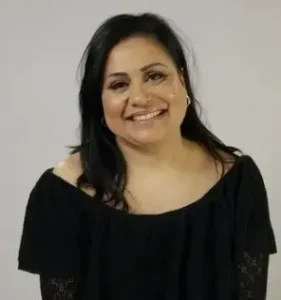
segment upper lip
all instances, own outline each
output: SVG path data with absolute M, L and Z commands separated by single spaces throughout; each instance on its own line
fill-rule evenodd
M 152 113 L 162 111 L 167 109 L 151 109 L 153 110 L 140 111 L 129 114 L 126 118 L 129 119 L 127 118 L 132 118 L 134 117 L 146 115 Z

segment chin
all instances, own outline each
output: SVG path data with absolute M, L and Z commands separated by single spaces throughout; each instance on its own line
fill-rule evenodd
M 166 136 L 165 134 L 158 134 L 146 132 L 140 132 L 142 133 L 137 133 L 131 136 L 130 140 L 132 144 L 144 146 L 149 145 L 154 145 L 159 144 L 165 140 Z

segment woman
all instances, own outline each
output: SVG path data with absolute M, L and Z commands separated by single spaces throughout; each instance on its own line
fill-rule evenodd
M 226 146 L 202 124 L 196 111 L 196 101 L 192 89 L 185 56 L 178 37 L 161 17 L 151 14 L 132 15 L 124 14 L 107 19 L 95 33 L 86 50 L 80 94 L 81 130 L 81 142 L 66 159 L 53 168 L 46 170 L 34 186 L 27 207 L 19 255 L 19 269 L 39 274 L 43 299 L 121 300 L 164 300 L 247 299 L 264 300 L 266 296 L 267 274 L 269 254 L 276 252 L 274 235 L 271 225 L 265 188 L 259 169 L 251 157 L 240 153 L 236 148 Z

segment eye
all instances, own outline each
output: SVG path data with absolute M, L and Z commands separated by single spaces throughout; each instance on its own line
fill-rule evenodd
M 146 79 L 146 81 L 159 82 L 160 82 L 166 78 L 167 76 L 162 73 L 158 72 L 149 72 L 151 73 L 147 74 Z
M 127 87 L 128 84 L 126 82 L 122 81 L 114 81 L 116 82 L 112 82 L 109 86 L 109 89 L 114 90 L 121 90 Z

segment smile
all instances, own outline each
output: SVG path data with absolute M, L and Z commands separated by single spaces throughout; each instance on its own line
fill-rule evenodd
M 132 115 L 132 120 L 135 121 L 145 121 L 150 120 L 156 117 L 165 113 L 165 111 L 163 110 L 158 110 L 160 111 L 156 111 L 141 115 L 133 116 Z

